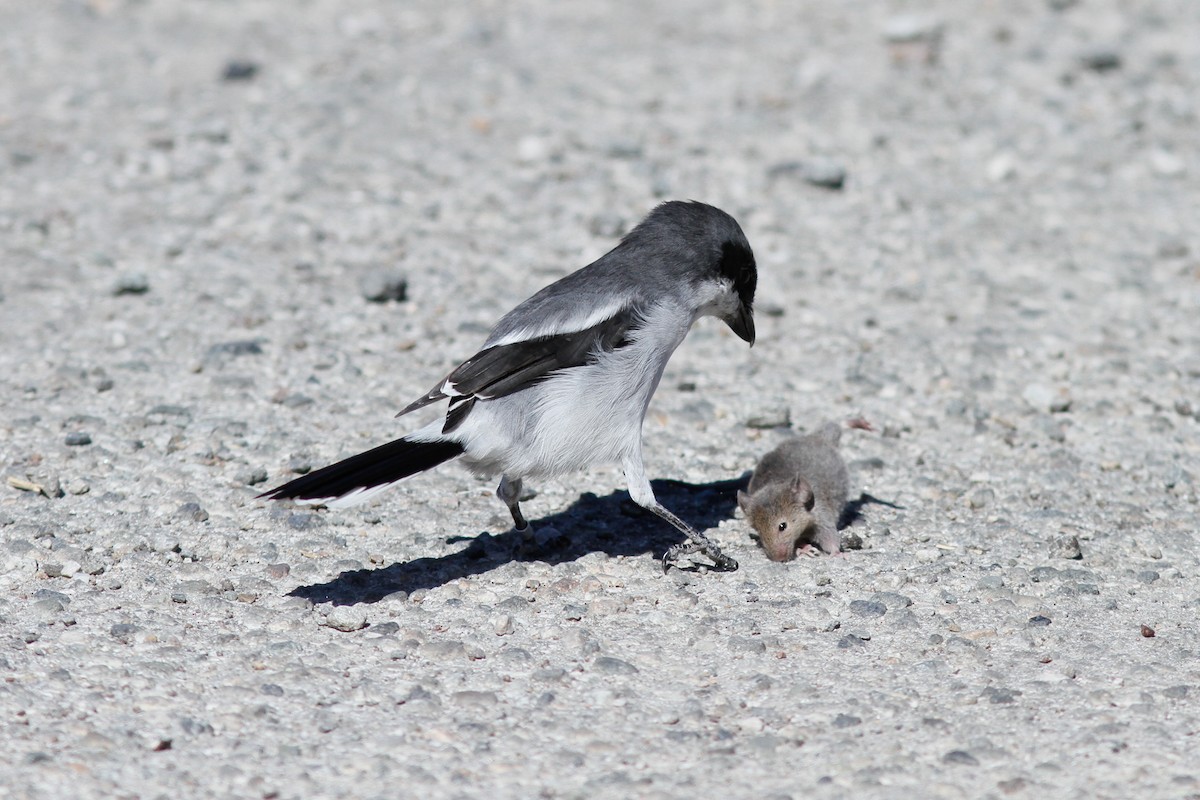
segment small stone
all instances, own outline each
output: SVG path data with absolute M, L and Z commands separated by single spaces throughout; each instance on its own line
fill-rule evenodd
M 486 708 L 494 706 L 498 703 L 498 699 L 495 693 L 490 691 L 482 691 L 466 690 L 453 693 L 450 699 L 454 704 L 470 708 Z
M 209 520 L 209 513 L 196 502 L 189 502 L 183 504 L 176 510 L 175 515 L 182 519 L 197 522 L 203 522 Z
M 850 649 L 862 647 L 865 647 L 865 641 L 859 636 L 851 634 L 847 634 L 838 641 L 837 647 L 840 649 Z
M 150 289 L 148 278 L 144 273 L 136 272 L 124 274 L 118 278 L 113 288 L 113 296 L 136 295 L 141 295 L 147 293 Z
M 250 486 L 265 483 L 268 479 L 268 474 L 265 468 L 253 468 L 237 473 L 234 477 L 235 482 Z
M 1152 584 L 1160 579 L 1160 573 L 1154 570 L 1144 570 L 1137 573 L 1136 578 L 1138 581 L 1144 584 Z
M 357 606 L 334 606 L 329 612 L 323 621 L 325 626 L 344 632 L 352 632 L 367 627 L 367 612 Z
M 367 301 L 375 303 L 402 302 L 407 299 L 407 279 L 405 275 L 390 270 L 376 270 L 362 277 L 359 284 L 362 295 Z
M 260 689 L 261 693 L 268 696 L 281 697 L 285 694 L 284 689 L 276 684 L 269 683 L 261 685 Z
M 423 643 L 418 649 L 418 654 L 427 659 L 437 661 L 455 661 L 466 657 L 466 649 L 462 641 L 450 640 L 442 640 Z
M 390 621 L 370 626 L 370 633 L 379 636 L 394 636 L 398 634 L 400 630 L 399 622 Z
M 805 162 L 802 172 L 802 178 L 811 185 L 832 190 L 838 190 L 843 189 L 847 175 L 846 168 L 828 159 L 816 159 Z
M 853 551 L 862 550 L 864 546 L 863 538 L 856 532 L 851 530 L 841 532 L 841 550 L 846 551 Z
M 248 355 L 259 355 L 263 353 L 262 340 L 256 339 L 252 340 L 237 340 L 216 344 L 209 348 L 208 353 L 209 358 L 227 356 L 237 357 Z
M 1001 152 L 992 157 L 986 165 L 986 173 L 988 180 L 998 183 L 1010 180 L 1018 175 L 1018 162 L 1016 156 L 1010 152 Z
M 1122 61 L 1120 53 L 1110 46 L 1095 46 L 1084 51 L 1079 57 L 1080 64 L 1086 69 L 1101 73 L 1115 70 L 1121 67 Z
M 993 504 L 995 499 L 995 492 L 989 487 L 977 487 L 967 494 L 967 504 L 971 509 L 978 510 Z
M 1166 150 L 1157 149 L 1150 152 L 1149 159 L 1152 171 L 1158 176 L 1171 178 L 1183 175 L 1186 171 L 1186 165 L 1183 159 L 1177 155 Z
M 133 637 L 140 629 L 138 626 L 128 623 L 118 623 L 111 626 L 109 632 L 112 637 L 123 644 L 128 644 L 132 641 Z
M 1148 638 L 1152 638 L 1156 636 L 1156 631 L 1151 627 L 1147 625 L 1143 624 L 1140 627 L 1140 632 L 1143 637 Z
M 1029 622 L 1030 626 L 1037 627 L 1047 626 L 1051 624 L 1052 620 L 1044 615 L 1037 615 L 1030 618 Z
M 967 751 L 959 750 L 954 750 L 946 753 L 942 759 L 943 763 L 971 766 L 979 766 L 979 760 Z
M 287 577 L 290 573 L 290 566 L 286 563 L 277 563 L 269 565 L 264 569 L 269 579 L 278 580 Z
M 1005 704 L 1011 704 L 1015 702 L 1015 697 L 1023 693 L 1017 691 L 1000 687 L 993 687 L 989 686 L 983 691 L 981 696 L 988 698 L 989 703 L 998 705 Z
M 862 719 L 857 716 L 839 713 L 832 723 L 833 727 L 838 728 L 846 728 L 856 726 L 862 724 Z
M 514 625 L 512 616 L 508 614 L 505 614 L 494 617 L 492 621 L 494 633 L 498 636 L 502 636 L 511 635 L 514 631 Z
M 613 675 L 630 675 L 637 674 L 639 671 L 635 666 L 623 660 L 614 657 L 606 656 L 600 656 L 595 659 L 592 666 L 598 672 Z
M 850 612 L 858 616 L 865 617 L 883 617 L 887 612 L 887 606 L 880 602 L 864 600 L 852 600 L 849 605 Z
M 228 82 L 242 82 L 249 81 L 256 77 L 260 70 L 260 65 L 253 61 L 241 58 L 228 60 L 222 69 L 221 80 Z
M 44 598 L 37 601 L 30 605 L 29 609 L 34 619 L 39 622 L 50 622 L 57 618 L 57 614 L 64 612 L 64 606 L 57 599 L 51 598 Z
M 730 637 L 728 641 L 728 646 L 731 651 L 737 653 L 763 653 L 766 649 L 765 643 L 760 638 L 754 637 L 739 636 L 735 635 Z
M 1070 560 L 1081 560 L 1083 556 L 1080 542 L 1077 536 L 1073 535 L 1063 535 L 1055 538 L 1051 543 L 1050 550 L 1050 557 Z
M 944 25 L 937 17 L 926 14 L 904 14 L 891 17 L 885 23 L 883 30 L 884 39 L 891 44 L 902 44 L 935 41 L 943 35 Z
M 1175 259 L 1187 257 L 1190 253 L 1190 249 L 1186 242 L 1177 238 L 1170 238 L 1160 242 L 1157 251 L 1158 258 Z M 1175 406 L 1177 413 L 1187 416 L 1192 416 L 1191 404 L 1184 400 L 1177 400 Z M 1181 404 L 1189 409 L 1185 411 L 1180 410 Z
M 65 444 L 69 446 L 83 446 L 92 444 L 92 437 L 88 433 L 80 431 L 74 431 L 67 434 L 65 438 Z
M 313 466 L 310 459 L 302 457 L 297 457 L 289 460 L 287 466 L 288 471 L 292 473 L 301 475 L 306 474 L 312 470 Z
M 771 429 L 779 427 L 790 427 L 791 423 L 789 408 L 775 408 L 766 410 L 747 419 L 745 423 L 746 427 L 754 429 Z
M 538 163 L 545 161 L 552 155 L 552 149 L 550 143 L 544 138 L 536 136 L 525 136 L 519 140 L 517 148 L 517 160 L 526 164 Z
M 1022 393 L 1022 397 L 1034 410 L 1053 413 L 1062 413 L 1068 411 L 1071 405 L 1071 400 L 1066 390 L 1062 388 L 1055 389 L 1042 384 L 1029 384 Z

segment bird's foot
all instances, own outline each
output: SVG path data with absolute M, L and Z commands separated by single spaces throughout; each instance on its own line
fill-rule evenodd
M 728 572 L 737 570 L 739 565 L 736 560 L 726 555 L 711 541 L 698 542 L 690 540 L 670 547 L 665 551 L 662 561 L 664 575 L 670 567 L 683 556 L 698 552 L 706 556 L 713 561 L 715 571 Z

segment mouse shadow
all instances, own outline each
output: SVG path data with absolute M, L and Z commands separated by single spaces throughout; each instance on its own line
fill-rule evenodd
M 460 578 L 485 573 L 510 562 L 541 562 L 553 565 L 573 561 L 595 551 L 615 557 L 651 554 L 659 560 L 668 548 L 683 541 L 683 535 L 669 524 L 632 502 L 627 491 L 616 491 L 603 497 L 587 492 L 565 510 L 531 521 L 533 535 L 513 530 L 494 535 L 486 531 L 476 536 L 449 536 L 447 543 L 467 542 L 463 549 L 441 556 L 420 558 L 379 568 L 344 571 L 328 582 L 300 586 L 288 593 L 314 602 L 341 605 L 374 603 L 393 593 L 435 588 Z M 699 484 L 664 479 L 651 482 L 658 502 L 702 532 L 734 517 L 737 490 L 746 488 L 750 472 L 739 478 Z

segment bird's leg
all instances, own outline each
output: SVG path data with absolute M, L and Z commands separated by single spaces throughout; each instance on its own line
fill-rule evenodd
M 639 453 L 637 458 L 627 460 L 624 466 L 631 499 L 640 506 L 652 512 L 669 523 L 687 537 L 688 541 L 669 547 L 663 557 L 663 569 L 665 573 L 671 564 L 682 556 L 697 552 L 702 553 L 713 561 L 716 568 L 721 571 L 732 571 L 738 568 L 737 562 L 731 557 L 724 555 L 716 543 L 700 532 L 691 527 L 659 503 L 654 495 L 640 458 Z
M 496 491 L 497 497 L 506 504 L 512 516 L 515 530 L 528 536 L 532 536 L 532 530 L 528 522 L 522 513 L 519 504 L 519 500 L 522 489 L 522 478 L 511 479 L 504 474 Z

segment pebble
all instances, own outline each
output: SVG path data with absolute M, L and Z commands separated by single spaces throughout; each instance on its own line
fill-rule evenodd
M 139 626 L 129 623 L 118 623 L 111 626 L 109 632 L 112 637 L 123 644 L 129 644 L 137 632 L 141 630 Z
M 209 513 L 196 502 L 188 502 L 183 504 L 176 510 L 175 515 L 179 518 L 196 522 L 206 522 L 209 518 Z
M 221 73 L 221 80 L 225 82 L 248 82 L 257 76 L 260 70 L 260 66 L 257 62 L 247 59 L 238 58 L 227 61 L 224 66 Z
M 406 300 L 408 287 L 407 277 L 400 273 L 389 270 L 375 270 L 365 275 L 360 279 L 359 286 L 363 298 L 372 303 L 402 302 Z
M 907 608 L 913 606 L 913 601 L 910 597 L 896 592 L 888 591 L 882 591 L 874 594 L 871 599 L 876 602 L 884 604 L 888 610 L 897 610 Z
M 472 708 L 488 708 L 498 704 L 498 700 L 497 696 L 494 692 L 488 691 L 465 690 L 453 693 L 450 698 L 452 703 L 456 705 Z
M 434 661 L 457 661 L 466 657 L 466 649 L 463 642 L 454 640 L 436 640 L 421 644 L 416 652 L 422 657 Z
M 745 426 L 752 429 L 772 429 L 780 427 L 791 427 L 790 409 L 784 407 L 765 410 L 746 419 Z
M 333 629 L 345 632 L 352 632 L 367 627 L 367 611 L 356 605 L 333 606 L 323 620 L 322 624 Z
M 826 158 L 818 157 L 803 161 L 786 161 L 777 163 L 767 168 L 767 176 L 771 179 L 795 175 L 811 185 L 832 190 L 839 190 L 843 188 L 847 177 L 847 170 L 838 163 Z
M 92 444 L 92 438 L 89 433 L 80 431 L 74 431 L 67 434 L 65 438 L 65 444 L 69 446 L 83 446 Z
M 514 624 L 512 616 L 508 614 L 504 614 L 492 618 L 492 624 L 495 635 L 500 636 L 511 635 L 514 631 Z
M 856 532 L 852 530 L 846 530 L 841 533 L 840 546 L 843 551 L 855 551 L 862 550 L 864 546 L 864 542 L 861 536 Z
M 287 577 L 290 572 L 290 566 L 286 563 L 277 563 L 268 565 L 265 569 L 265 572 L 268 577 L 274 580 L 278 580 Z
M 114 285 L 112 292 L 114 296 L 138 295 L 146 294 L 150 288 L 149 280 L 145 273 L 137 272 L 133 272 L 120 275 Z
M 804 180 L 811 185 L 834 190 L 839 190 L 843 188 L 848 173 L 844 167 L 829 159 L 814 159 L 805 162 L 801 174 Z
M 833 728 L 844 728 L 853 727 L 861 724 L 862 720 L 860 717 L 843 713 L 839 713 L 832 722 Z
M 1157 149 L 1150 151 L 1149 158 L 1152 171 L 1158 176 L 1171 178 L 1183 175 L 1186 171 L 1186 164 L 1182 158 L 1168 150 Z
M 970 766 L 979 766 L 979 762 L 977 758 L 967 751 L 961 750 L 953 750 L 946 753 L 942 759 L 943 763 Z
M 1077 536 L 1073 535 L 1063 535 L 1057 537 L 1051 542 L 1050 549 L 1050 557 L 1054 558 L 1070 560 L 1081 560 L 1083 556 L 1081 545 Z
M 887 607 L 882 602 L 863 600 L 854 600 L 849 603 L 849 611 L 859 617 L 883 617 L 887 612 Z
M 41 622 L 50 622 L 58 618 L 56 616 L 64 611 L 64 606 L 56 599 L 47 597 L 36 601 L 30 605 L 29 609 L 34 620 Z
M 1022 393 L 1022 399 L 1035 410 L 1053 413 L 1060 413 L 1068 411 L 1071 405 L 1071 399 L 1066 389 L 1062 388 L 1055 389 L 1040 383 L 1033 383 L 1026 386 Z
M 1108 72 L 1120 68 L 1122 64 L 1122 58 L 1119 52 L 1112 47 L 1100 45 L 1089 48 L 1079 54 L 1079 63 L 1086 69 L 1097 72 Z
M 596 672 L 612 675 L 630 675 L 637 674 L 639 671 L 635 666 L 624 660 L 608 656 L 598 656 L 593 662 L 592 667 Z
M 883 27 L 883 37 L 890 44 L 901 44 L 933 40 L 939 38 L 944 30 L 944 24 L 938 17 L 926 14 L 913 13 L 893 16 L 887 19 Z

